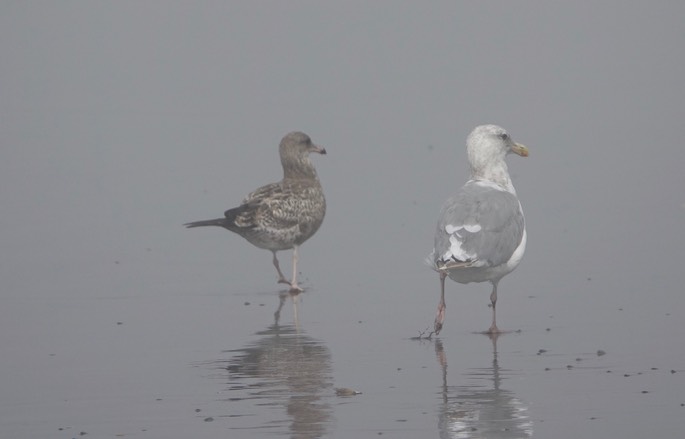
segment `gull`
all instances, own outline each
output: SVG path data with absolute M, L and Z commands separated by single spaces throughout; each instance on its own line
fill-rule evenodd
M 273 255 L 272 262 L 278 273 L 278 283 L 288 284 L 291 291 L 303 291 L 297 281 L 298 248 L 317 232 L 323 221 L 326 210 L 326 201 L 315 169 L 309 157 L 310 153 L 326 154 L 326 149 L 313 143 L 307 134 L 300 132 L 291 132 L 283 137 L 279 146 L 280 157 L 283 170 L 283 179 L 278 182 L 265 185 L 248 194 L 239 206 L 225 211 L 223 218 L 192 222 L 183 225 L 189 228 L 208 226 L 219 226 L 238 234 L 259 248 L 270 250 Z M 281 271 L 276 251 L 293 249 L 292 280 L 287 280 Z
M 439 274 L 441 293 L 433 330 L 437 335 L 443 327 L 446 306 L 444 297 L 446 276 L 461 284 L 489 281 L 493 285 L 490 297 L 492 311 L 492 323 L 486 334 L 496 334 L 501 332 L 496 323 L 497 286 L 500 280 L 518 266 L 525 251 L 527 236 L 522 208 L 509 175 L 505 158 L 510 152 L 527 158 L 528 150 L 524 145 L 514 142 L 504 128 L 494 125 L 482 125 L 475 128 L 467 138 L 467 154 L 470 167 L 470 178 L 457 193 L 445 201 L 440 212 L 435 235 L 433 251 L 426 262 Z

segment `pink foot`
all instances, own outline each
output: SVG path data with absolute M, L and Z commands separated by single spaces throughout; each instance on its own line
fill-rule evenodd
M 494 324 L 484 333 L 492 335 L 498 335 L 503 333 L 503 331 L 499 330 L 499 328 Z
M 445 316 L 445 309 L 446 307 L 444 303 L 440 303 L 437 312 L 434 324 L 434 332 L 437 336 L 441 330 L 442 329 Z

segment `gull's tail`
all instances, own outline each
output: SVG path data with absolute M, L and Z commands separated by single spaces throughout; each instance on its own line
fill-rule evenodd
M 439 269 L 435 261 L 435 250 L 433 250 L 430 254 L 425 257 L 424 262 L 428 267 L 435 271 L 438 271 Z

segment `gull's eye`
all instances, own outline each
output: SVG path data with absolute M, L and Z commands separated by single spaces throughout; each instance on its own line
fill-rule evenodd
M 500 138 L 504 140 L 508 140 L 509 139 L 509 135 L 506 133 L 502 133 L 501 135 L 500 133 Z

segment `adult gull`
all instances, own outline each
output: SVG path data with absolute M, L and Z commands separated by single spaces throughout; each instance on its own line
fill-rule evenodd
M 279 146 L 280 157 L 283 170 L 283 177 L 281 181 L 263 186 L 248 194 L 239 206 L 225 211 L 224 218 L 192 222 L 184 225 L 189 228 L 208 226 L 219 226 L 238 234 L 259 248 L 270 250 L 273 255 L 272 262 L 278 273 L 278 282 L 290 285 L 290 291 L 301 291 L 297 281 L 298 247 L 312 236 L 322 224 L 326 210 L 325 197 L 315 169 L 309 157 L 310 153 L 326 154 L 326 150 L 312 142 L 309 136 L 301 132 L 292 132 L 283 137 Z M 281 271 L 276 252 L 293 248 L 292 280 L 287 280 Z
M 435 334 L 439 333 L 443 325 L 446 307 L 444 297 L 446 277 L 463 284 L 474 282 L 490 282 L 493 288 L 490 297 L 492 309 L 492 324 L 486 333 L 493 334 L 501 333 L 496 324 L 497 287 L 501 278 L 516 268 L 522 259 L 526 245 L 525 221 L 521 206 L 509 174 L 505 158 L 510 152 L 527 158 L 529 150 L 523 145 L 515 142 L 503 128 L 495 125 L 482 125 L 475 128 L 467 138 L 467 154 L 470 167 L 470 178 L 456 194 L 445 201 L 441 209 L 437 224 L 433 251 L 426 262 L 439 274 L 441 294 L 434 325 Z

